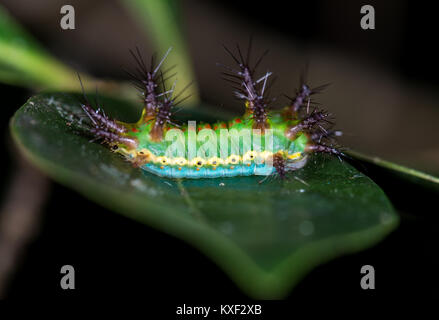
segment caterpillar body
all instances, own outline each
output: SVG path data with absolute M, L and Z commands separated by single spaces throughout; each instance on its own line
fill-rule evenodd
M 136 73 L 131 73 L 136 86 L 141 90 L 144 107 L 139 121 L 135 123 L 125 123 L 110 118 L 99 107 L 95 109 L 87 102 L 81 105 L 89 121 L 86 132 L 109 147 L 113 151 L 120 154 L 135 166 L 157 175 L 172 178 L 211 178 L 256 175 L 277 175 L 284 179 L 288 172 L 300 169 L 306 164 L 309 154 L 313 152 L 322 152 L 342 156 L 342 152 L 334 146 L 334 137 L 340 135 L 339 131 L 331 130 L 330 114 L 314 107 L 310 112 L 311 95 L 320 91 L 322 87 L 311 89 L 307 84 L 302 83 L 299 91 L 286 107 L 278 112 L 269 110 L 270 100 L 267 93 L 270 71 L 258 79 L 254 78 L 255 70 L 266 53 L 260 57 L 252 68 L 249 66 L 250 46 L 245 60 L 238 45 L 238 58 L 228 48 L 224 47 L 239 67 L 236 69 L 224 66 L 223 76 L 235 87 L 235 96 L 244 102 L 245 111 L 242 117 L 237 117 L 227 122 L 203 123 L 189 122 L 180 126 L 172 121 L 172 109 L 186 98 L 180 98 L 181 94 L 174 95 L 175 82 L 173 88 L 166 88 L 164 78 L 167 71 L 161 73 L 160 68 L 170 49 L 155 67 L 153 58 L 148 69 L 139 51 L 131 52 L 138 65 Z

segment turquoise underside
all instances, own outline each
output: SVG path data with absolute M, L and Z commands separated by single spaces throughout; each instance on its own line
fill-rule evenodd
M 145 171 L 161 176 L 171 178 L 191 178 L 195 179 L 200 178 L 209 178 L 230 177 L 239 176 L 262 175 L 272 175 L 275 171 L 273 166 L 262 164 L 251 164 L 250 166 L 244 165 L 235 165 L 233 170 L 232 168 L 225 166 L 219 166 L 214 170 L 210 167 L 202 167 L 197 169 L 196 167 L 181 167 L 181 170 L 174 166 L 165 166 L 162 170 L 162 167 L 149 163 L 141 167 Z

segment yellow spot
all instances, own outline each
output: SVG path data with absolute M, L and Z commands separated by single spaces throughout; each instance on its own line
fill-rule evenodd
M 236 155 L 232 155 L 228 157 L 226 161 L 226 164 L 238 164 L 240 160 L 240 156 Z
M 205 160 L 203 158 L 199 157 L 196 157 L 191 160 L 191 165 L 194 166 L 198 167 L 198 168 L 203 166 L 205 164 Z
M 171 162 L 174 165 L 183 166 L 187 165 L 188 162 L 186 158 L 180 157 L 175 157 L 177 158 L 173 158 Z
M 295 160 L 299 158 L 300 158 L 301 154 L 301 152 L 296 152 L 290 155 L 288 155 L 288 159 Z
M 208 162 L 208 165 L 215 167 L 224 163 L 223 159 L 217 157 L 213 157 L 209 159 L 208 158 L 207 164 Z
M 138 151 L 137 152 L 137 156 L 143 157 L 144 158 L 150 160 L 150 161 L 154 159 L 154 154 L 153 156 L 152 152 L 147 149 L 142 149 Z
M 157 157 L 155 162 L 156 162 L 163 165 L 168 165 L 169 163 L 169 159 L 167 157 L 163 156 L 158 156 L 160 157 Z
M 160 169 L 164 169 L 164 166 L 160 166 Z
M 252 161 L 256 159 L 257 153 L 256 151 L 249 151 L 245 153 L 243 157 L 243 161 L 245 162 Z
M 249 108 L 249 102 L 247 99 L 245 103 L 246 108 Z

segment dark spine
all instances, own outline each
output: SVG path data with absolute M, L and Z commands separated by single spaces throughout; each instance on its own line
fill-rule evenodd
M 167 100 L 163 103 L 162 103 L 158 109 L 158 111 L 155 116 L 155 119 L 153 123 L 152 128 L 150 132 L 150 136 L 152 140 L 157 142 L 162 140 L 164 136 L 164 131 L 167 125 L 171 122 L 171 118 L 172 100 Z
M 285 133 L 286 137 L 291 140 L 296 139 L 297 135 L 302 132 L 310 132 L 316 127 L 324 130 L 323 123 L 330 123 L 327 119 L 329 116 L 329 114 L 323 111 L 314 110 L 312 113 L 307 116 L 297 124 L 293 126 L 288 127 Z
M 267 99 L 265 91 L 266 90 L 267 80 L 271 73 L 267 72 L 265 76 L 255 82 L 253 74 L 255 69 L 259 64 L 266 53 L 261 56 L 253 68 L 250 68 L 249 64 L 251 48 L 251 39 L 250 41 L 246 58 L 245 60 L 238 45 L 237 50 L 240 58 L 237 58 L 227 47 L 223 46 L 226 51 L 232 58 L 235 61 L 239 68 L 238 70 L 224 66 L 228 72 L 221 73 L 226 76 L 225 80 L 232 83 L 235 90 L 235 96 L 239 99 L 246 101 L 247 110 L 246 113 L 250 115 L 253 120 L 253 128 L 263 130 L 269 127 L 267 120 L 268 120 L 268 111 Z
M 284 179 L 286 176 L 286 171 L 287 173 L 286 166 L 286 161 L 281 153 L 277 153 L 273 155 L 273 166 L 276 170 L 277 173 L 281 179 Z
M 159 72 L 161 67 L 171 49 L 170 47 L 156 67 L 154 61 L 154 55 L 151 59 L 151 63 L 148 69 L 138 48 L 136 48 L 136 52 L 129 50 L 136 63 L 137 67 L 135 73 L 126 72 L 133 78 L 134 85 L 141 91 L 144 104 L 143 122 L 146 122 L 154 118 L 160 106 L 160 101 L 159 97 L 163 94 L 160 93 L 159 86 L 157 83 L 159 79 Z M 165 73 L 160 72 L 162 76 Z
M 126 128 L 104 114 L 103 111 L 95 111 L 90 105 L 86 104 L 80 104 L 83 110 L 89 119 L 91 123 L 90 123 L 86 132 L 93 136 L 93 140 L 100 140 L 104 143 L 108 144 L 112 144 L 117 143 L 126 145 L 130 149 L 135 149 L 138 143 L 136 138 L 125 136 Z M 100 108 L 96 110 L 101 110 Z
M 126 133 L 127 131 L 126 127 L 109 118 L 101 109 L 94 110 L 91 106 L 87 104 L 82 104 L 82 108 L 94 123 L 98 123 L 106 128 L 118 133 Z

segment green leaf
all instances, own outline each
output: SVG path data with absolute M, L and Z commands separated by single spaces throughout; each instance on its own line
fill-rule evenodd
M 70 124 L 69 112 L 80 113 L 80 108 L 76 99 L 65 95 L 45 93 L 32 97 L 15 115 L 11 121 L 11 129 L 14 139 L 24 154 L 36 165 L 54 179 L 74 189 L 104 206 L 187 241 L 216 262 L 249 295 L 256 298 L 282 298 L 308 272 L 317 265 L 346 253 L 354 252 L 373 245 L 395 228 L 399 220 L 383 191 L 370 179 L 345 162 L 329 156 L 313 156 L 305 168 L 295 172 L 296 179 L 282 180 L 274 178 L 261 183 L 262 177 L 242 177 L 217 179 L 177 180 L 162 178 L 144 172 L 131 166 L 102 145 L 89 142 L 87 138 L 77 134 Z M 106 113 L 124 121 L 136 121 L 141 111 L 124 102 L 103 97 Z M 194 114 L 189 118 L 198 118 L 200 114 Z
M 423 186 L 434 191 L 439 192 L 439 177 L 411 168 L 401 165 L 382 159 L 379 157 L 369 156 L 362 153 L 355 151 L 351 150 L 346 153 L 355 158 L 371 166 L 377 166 L 385 169 L 393 175 L 403 179 L 407 180 L 412 183 Z

